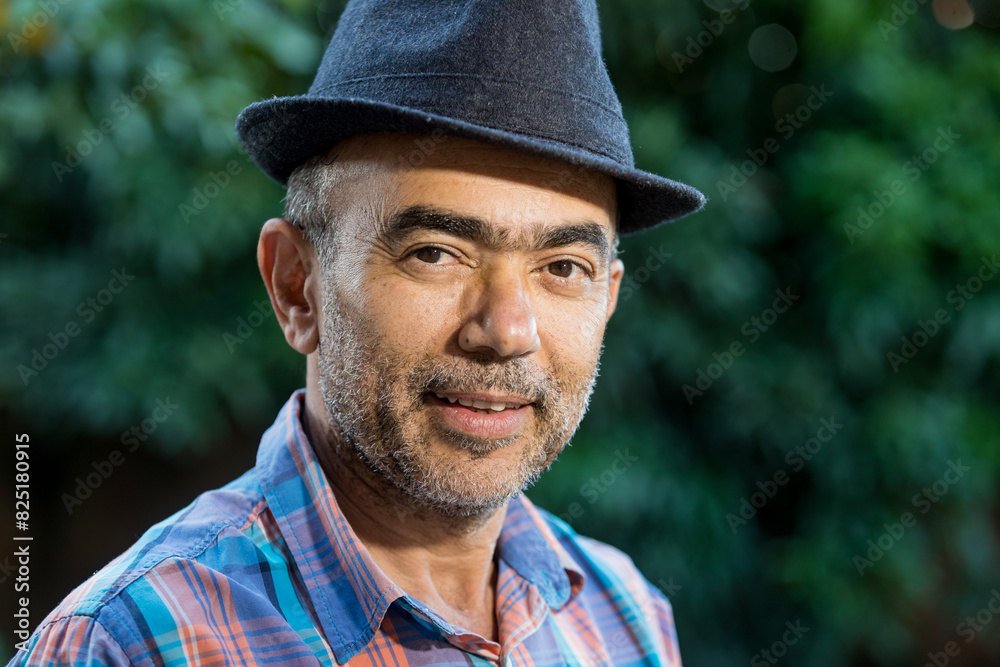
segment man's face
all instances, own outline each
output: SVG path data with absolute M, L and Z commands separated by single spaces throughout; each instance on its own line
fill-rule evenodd
M 334 433 L 354 448 L 366 464 L 421 506 L 451 517 L 475 515 L 499 507 L 536 480 L 568 442 L 584 414 L 594 384 L 605 324 L 613 309 L 622 272 L 621 261 L 611 260 L 615 190 L 612 180 L 557 163 L 454 137 L 441 142 L 418 168 L 403 166 L 397 156 L 413 153 L 413 136 L 380 135 L 339 145 L 338 160 L 362 160 L 366 176 L 340 210 L 335 256 L 323 258 L 324 297 L 318 357 L 320 387 Z

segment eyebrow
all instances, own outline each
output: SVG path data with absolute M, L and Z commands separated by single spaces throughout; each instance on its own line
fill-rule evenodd
M 604 228 L 596 222 L 584 221 L 562 225 L 544 225 L 525 234 L 511 234 L 508 229 L 496 226 L 482 218 L 462 215 L 442 209 L 418 205 L 405 208 L 390 216 L 383 225 L 379 235 L 382 240 L 390 244 L 395 244 L 416 231 L 438 231 L 479 244 L 491 250 L 511 250 L 528 252 L 552 249 L 578 244 L 586 245 L 599 254 L 602 261 L 607 264 L 610 250 Z

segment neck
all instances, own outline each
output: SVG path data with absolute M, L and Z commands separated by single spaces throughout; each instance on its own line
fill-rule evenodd
M 334 492 L 338 505 L 357 536 L 378 565 L 392 581 L 409 595 L 419 600 L 454 625 L 476 632 L 485 638 L 497 641 L 495 605 L 496 567 L 494 556 L 497 542 L 506 513 L 505 508 L 467 517 L 452 517 L 420 506 L 368 466 L 350 446 L 345 444 L 326 416 L 326 410 L 318 391 L 307 391 L 304 425 L 316 456 Z

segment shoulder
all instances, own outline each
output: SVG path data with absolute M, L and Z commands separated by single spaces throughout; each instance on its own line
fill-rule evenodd
M 41 623 L 10 664 L 139 664 L 152 638 L 177 625 L 173 620 L 190 614 L 188 607 L 200 605 L 199 598 L 218 598 L 229 583 L 233 563 L 251 566 L 275 556 L 267 551 L 269 514 L 253 469 L 226 486 L 203 494 L 188 506 L 150 529 L 133 545 L 69 594 Z

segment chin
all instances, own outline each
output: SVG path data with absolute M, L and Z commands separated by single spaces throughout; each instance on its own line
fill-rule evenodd
M 491 512 L 504 506 L 513 498 L 536 481 L 541 472 L 528 473 L 515 463 L 498 459 L 493 455 L 484 455 L 474 459 L 461 462 L 450 461 L 448 466 L 428 465 L 415 475 L 411 474 L 404 480 L 397 480 L 401 488 L 418 504 L 449 517 L 469 517 Z

